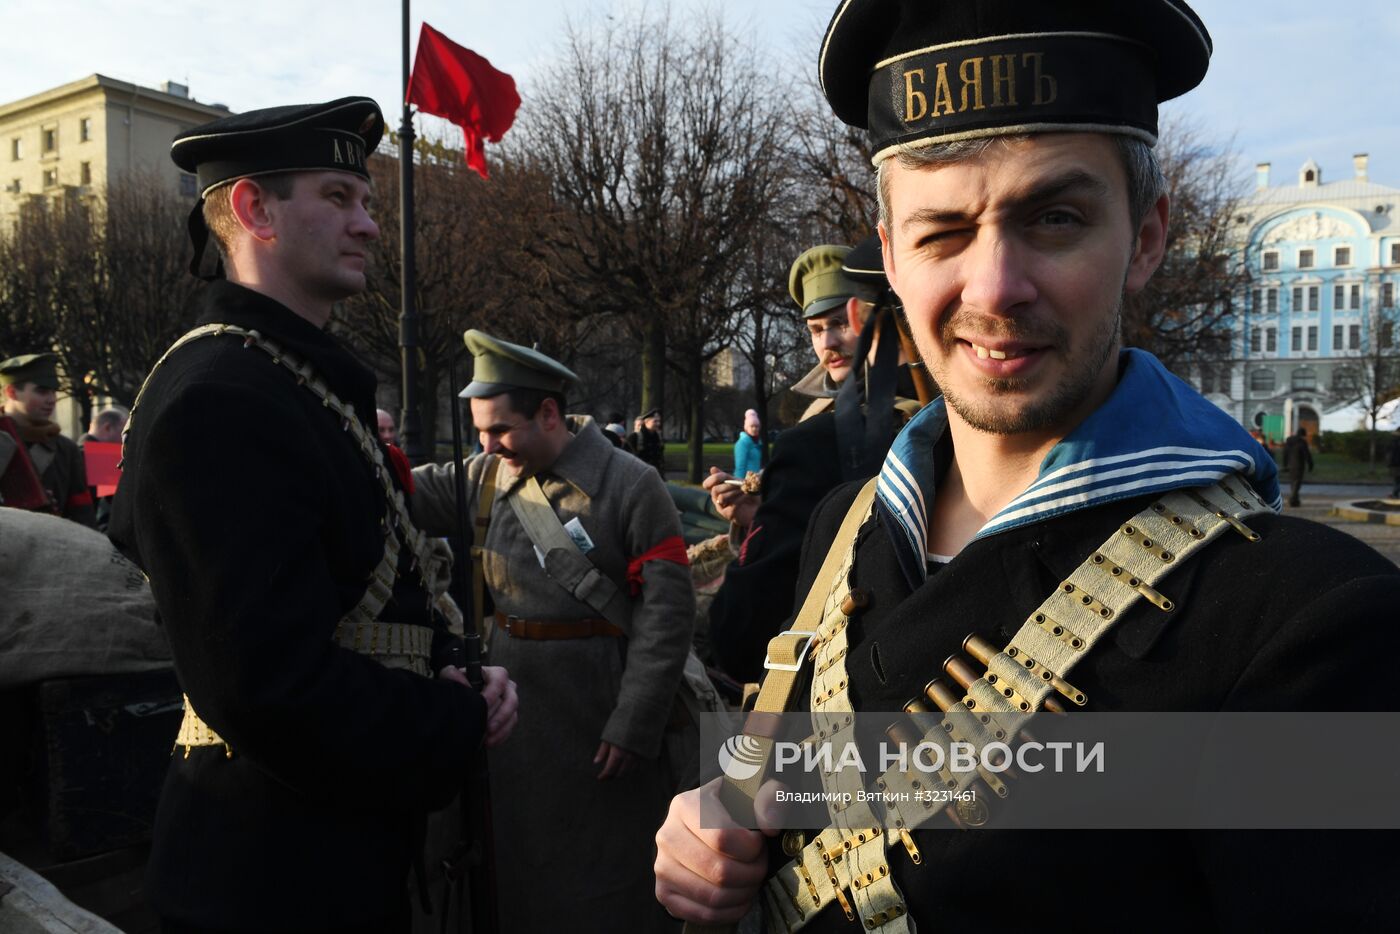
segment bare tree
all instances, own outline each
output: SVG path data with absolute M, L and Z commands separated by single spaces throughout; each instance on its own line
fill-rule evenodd
M 790 123 L 782 107 L 783 87 L 776 87 L 752 48 L 730 33 L 718 18 L 692 20 L 679 30 L 664 13 L 571 30 L 560 64 L 543 76 L 536 98 L 527 97 L 515 152 L 552 179 L 553 222 L 539 228 L 534 250 L 551 305 L 588 310 L 597 317 L 624 322 L 641 352 L 643 409 L 662 404 L 666 364 L 679 375 L 689 414 L 690 476 L 698 480 L 701 468 L 705 363 L 729 341 L 740 313 L 752 299 L 735 274 L 784 187 L 783 159 Z
M 1164 119 L 1157 151 L 1165 176 L 1172 207 L 1164 261 L 1144 290 L 1125 299 L 1123 314 L 1124 344 L 1149 350 L 1170 369 L 1185 376 L 1193 366 L 1210 365 L 1229 356 L 1232 319 L 1249 284 L 1236 219 L 1243 189 L 1233 145 L 1217 146 L 1206 140 L 1203 131 L 1185 119 Z
M 104 196 L 85 198 L 71 196 L 36 204 L 24 212 L 12 236 L 0 244 L 0 303 L 19 314 L 4 316 L 11 329 L 17 324 L 31 328 L 25 338 L 30 347 L 52 347 L 60 357 L 85 421 L 94 395 L 107 395 L 125 405 L 131 405 L 150 367 L 188 326 L 187 301 L 199 283 L 186 272 L 190 251 L 185 231 L 189 206 L 163 179 L 144 172 L 113 179 Z
M 427 141 L 419 148 L 415 174 L 416 265 L 415 300 L 420 316 L 420 394 L 425 448 L 434 450 L 444 379 L 464 349 L 462 333 L 471 326 L 510 334 L 511 339 L 531 342 L 519 325 L 531 321 L 529 300 L 511 298 L 506 272 L 523 218 L 537 207 L 529 177 L 507 165 L 497 166 L 487 182 L 465 166 L 460 151 Z M 339 305 L 331 325 L 377 370 L 398 384 L 401 371 L 399 318 L 402 277 L 399 228 L 399 168 L 397 160 L 375 155 L 369 163 L 375 190 L 373 209 L 381 236 L 370 248 L 366 291 Z M 469 371 L 469 361 L 459 365 L 459 382 Z M 534 323 L 537 334 L 550 330 Z
M 1371 306 L 1361 353 L 1354 364 L 1347 364 L 1344 378 L 1341 371 L 1334 371 L 1333 389 L 1342 391 L 1343 400 L 1359 404 L 1365 413 L 1365 424 L 1370 433 L 1368 462 L 1374 466 L 1377 455 L 1377 424 L 1380 410 L 1400 393 L 1400 315 L 1392 300 L 1391 307 L 1385 307 L 1378 294 Z
M 794 135 L 790 153 L 798 186 L 803 226 L 816 238 L 799 249 L 821 242 L 854 245 L 874 231 L 878 214 L 878 203 L 872 159 L 874 152 L 868 131 L 847 125 L 834 116 L 812 74 L 798 85 L 803 100 L 798 106 L 803 132 Z

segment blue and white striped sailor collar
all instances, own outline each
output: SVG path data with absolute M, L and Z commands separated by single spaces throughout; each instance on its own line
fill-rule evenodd
M 1242 477 L 1276 510 L 1282 508 L 1277 469 L 1271 455 L 1233 419 L 1170 372 L 1150 353 L 1130 348 L 1121 353 L 1119 382 L 1110 398 L 1047 454 L 1034 481 L 980 529 L 975 540 L 1088 507 L 1173 489 L 1206 486 L 1235 473 Z M 934 450 L 949 424 L 943 398 L 925 407 L 899 434 L 886 457 L 878 480 L 876 507 L 884 516 L 903 570 L 913 587 L 925 580 L 928 510 L 937 483 Z

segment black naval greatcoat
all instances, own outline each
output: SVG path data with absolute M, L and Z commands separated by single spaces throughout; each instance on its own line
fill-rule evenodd
M 983 830 L 956 830 L 942 818 L 913 834 L 923 859 L 916 867 L 898 844 L 887 851 L 894 880 L 921 930 L 1281 930 L 1360 929 L 1392 923 L 1399 905 L 1400 841 L 1392 831 L 996 831 L 994 801 L 992 823 Z M 1069 679 L 1098 711 L 1395 711 L 1386 682 L 1367 673 L 1400 650 L 1400 569 L 1350 535 L 1306 520 L 1268 514 L 1251 516 L 1246 523 L 1263 537 L 1255 544 L 1230 531 L 1209 544 L 1156 586 L 1178 605 L 1170 614 L 1140 600 L 1077 666 Z M 942 663 L 973 630 L 1000 646 L 1008 644 L 1029 613 L 1121 524 L 1153 501 L 1147 497 L 1092 507 L 973 541 L 914 590 L 898 565 L 889 532 L 878 515 L 861 528 L 851 583 L 871 596 L 871 606 L 851 623 L 848 665 L 852 704 L 857 711 L 899 711 L 932 678 L 943 676 Z M 806 593 L 860 484 L 847 484 L 834 491 L 814 516 L 804 546 L 800 592 Z M 1347 794 L 1347 784 L 1371 780 L 1363 771 L 1331 771 L 1314 763 L 1324 794 Z M 828 906 L 804 931 L 846 932 L 854 929 L 838 906 Z M 775 844 L 771 866 L 788 862 Z
M 461 785 L 483 736 L 485 708 L 480 695 L 453 683 L 390 668 L 331 642 L 337 623 L 360 598 L 383 553 L 384 493 L 339 418 L 269 355 L 234 336 L 203 337 L 177 350 L 154 372 L 133 416 L 109 537 L 147 573 L 182 686 L 199 715 L 229 744 L 175 750 L 161 796 L 145 890 L 160 915 L 187 925 L 242 931 L 332 930 L 373 925 L 399 913 L 405 904 L 406 878 L 425 811 L 445 805 Z M 194 298 L 196 321 L 252 328 L 312 365 L 336 395 L 373 428 L 375 378 L 328 334 L 264 295 L 218 280 Z M 380 619 L 435 627 L 433 671 L 448 661 L 451 645 L 403 548 L 398 584 Z
M 780 624 L 791 615 L 804 534 L 816 505 L 842 481 L 834 412 L 827 411 L 807 419 L 779 434 L 763 476 L 763 497 L 741 549 L 741 556 L 726 569 L 725 579 L 710 608 L 710 645 L 720 668 L 739 681 L 759 681 L 768 642 L 780 629 Z

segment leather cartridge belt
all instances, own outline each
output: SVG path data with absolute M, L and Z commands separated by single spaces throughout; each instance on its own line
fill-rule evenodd
M 497 625 L 513 638 L 540 640 L 579 639 L 600 636 L 620 637 L 625 635 L 620 628 L 604 619 L 598 618 L 554 619 L 528 619 L 502 613 L 498 611 L 493 615 Z

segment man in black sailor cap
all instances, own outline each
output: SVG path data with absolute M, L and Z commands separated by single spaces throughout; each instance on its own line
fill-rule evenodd
M 1184 1 L 843 0 L 819 50 L 820 85 L 839 118 L 870 132 L 875 146 L 884 272 L 903 305 L 919 354 L 943 394 L 901 429 L 876 480 L 839 487 L 817 510 L 807 530 L 794 620 L 768 642 L 765 681 L 738 748 L 768 759 L 778 712 L 800 712 L 813 734 L 838 746 L 858 713 L 945 750 L 950 728 L 980 754 L 996 735 L 1016 738 L 1024 713 L 1053 708 L 1110 712 L 1395 711 L 1394 690 L 1368 670 L 1400 650 L 1400 628 L 1386 624 L 1400 603 L 1400 570 L 1351 536 L 1283 515 L 1274 461 L 1240 426 L 1143 352 L 1121 347 L 1120 301 L 1145 286 L 1164 256 L 1169 206 L 1156 156 L 1156 106 L 1202 81 L 1213 47 L 1204 25 Z M 1112 926 L 1163 929 L 1286 929 L 1382 925 L 1397 910 L 1395 834 L 1312 831 L 1315 802 L 1353 798 L 1372 777 L 1342 770 L 1320 740 L 1295 766 L 1316 771 L 1316 797 L 1267 812 L 1268 833 L 1238 831 L 1232 815 L 1185 830 L 995 830 L 1024 820 L 1041 776 L 1023 770 L 1017 780 L 967 769 L 837 768 L 820 773 L 826 826 L 776 826 L 752 754 L 721 780 L 676 798 L 657 838 L 657 896 L 676 917 L 729 924 L 753 913 L 764 931 L 1062 930 Z M 1163 796 L 1205 811 L 1222 785 L 1186 781 Z M 1144 810 L 1118 827 L 1181 827 Z M 1230 785 L 1233 800 L 1251 804 L 1249 783 Z M 933 712 L 921 725 L 903 714 Z M 958 797 L 927 798 L 929 787 Z
M 172 144 L 172 159 L 200 179 L 201 201 L 189 218 L 197 272 L 212 280 L 194 299 L 195 326 L 154 366 L 133 408 L 109 537 L 148 575 L 187 702 L 158 811 L 146 890 L 167 931 L 391 931 L 407 923 L 407 871 L 422 851 L 425 814 L 446 804 L 461 786 L 479 749 L 505 739 L 515 718 L 515 689 L 501 669 L 489 669 L 482 694 L 468 687 L 459 667 L 462 646 L 443 619 L 454 609 L 433 593 L 440 564 L 407 513 L 400 476 L 375 433 L 375 377 L 323 329 L 335 303 L 365 288 L 366 245 L 377 237 L 366 161 L 384 130 L 376 102 L 356 96 L 318 105 L 279 107 L 232 116 L 183 133 Z

